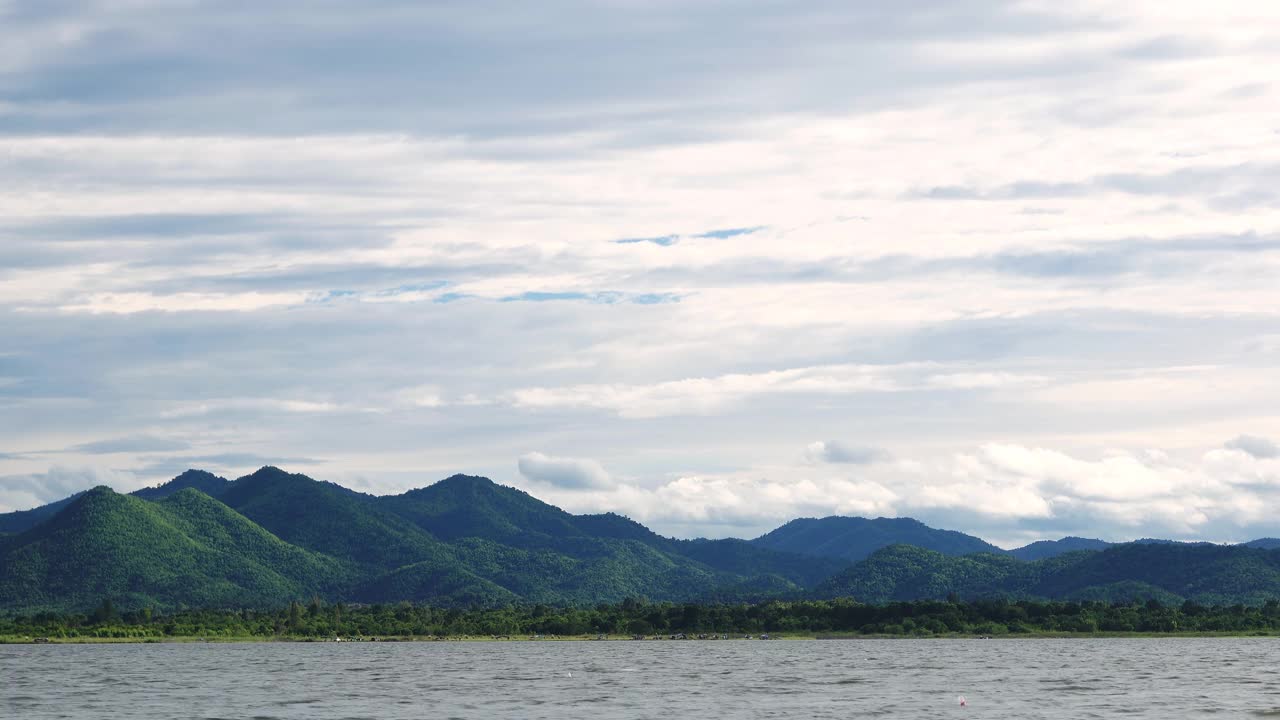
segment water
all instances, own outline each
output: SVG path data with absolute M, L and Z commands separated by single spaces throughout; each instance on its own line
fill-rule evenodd
M 1280 716 L 1280 685 L 1275 680 L 1280 639 L 1152 639 L 550 642 L 333 644 L 296 643 L 0 646 L 0 716 L 28 720 L 51 718 L 208 718 L 305 719 L 586 718 L 593 720 L 727 718 L 1002 718 L 1033 719 L 1243 717 Z M 967 696 L 968 707 L 959 707 L 958 696 Z

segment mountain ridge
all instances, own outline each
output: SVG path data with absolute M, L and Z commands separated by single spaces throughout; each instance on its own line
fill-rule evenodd
M 0 566 L 10 578 L 0 594 L 0 607 L 85 607 L 104 595 L 115 596 L 119 606 L 142 603 L 166 606 L 196 601 L 247 604 L 314 595 L 359 602 L 407 600 L 457 606 L 531 602 L 586 604 L 643 596 L 689 602 L 723 587 L 775 587 L 778 593 L 811 584 L 840 569 L 827 560 L 777 552 L 738 541 L 681 541 L 661 536 L 618 514 L 575 516 L 521 491 L 475 476 L 458 475 L 400 495 L 374 496 L 269 466 L 232 481 L 192 470 L 164 484 L 125 496 L 101 486 L 70 499 L 46 520 L 20 533 L 0 538 Z M 95 522 L 80 509 L 105 503 L 113 507 L 107 522 Z M 769 585 L 755 578 L 775 574 L 783 580 Z M 53 578 L 47 570 L 54 565 L 70 570 Z M 168 568 L 184 569 L 181 584 Z M 76 587 L 73 579 L 78 572 L 88 579 Z
M 1 517 L 0 610 L 82 609 L 111 596 L 118 605 L 171 606 L 196 603 L 248 607 L 314 596 L 353 602 L 415 601 L 453 607 L 531 603 L 586 605 L 638 597 L 670 602 L 737 601 L 848 595 L 868 602 L 948 596 L 1075 599 L 1141 598 L 1206 602 L 1264 602 L 1280 592 L 1280 540 L 1263 538 L 1236 546 L 1147 540 L 1116 544 L 1074 536 L 1006 551 L 965 533 L 932 528 L 912 518 L 800 518 L 752 540 L 667 538 L 617 513 L 573 515 L 522 490 L 461 473 L 397 495 L 375 496 L 268 465 L 235 481 L 192 469 L 160 485 L 120 495 L 104 485 L 32 510 Z M 1180 575 L 1154 572 L 1164 562 L 1188 568 Z

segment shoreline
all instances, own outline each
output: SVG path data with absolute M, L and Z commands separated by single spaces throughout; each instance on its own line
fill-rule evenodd
M 948 634 L 927 636 L 882 634 L 802 633 L 772 634 L 767 638 L 734 634 L 727 638 L 710 638 L 654 636 L 639 638 L 624 635 L 547 637 L 431 636 L 406 636 L 346 637 L 336 640 L 332 637 L 280 636 L 178 636 L 109 638 L 87 637 L 58 637 L 38 638 L 18 636 L 0 636 L 0 645 L 50 645 L 163 644 L 215 643 L 227 644 L 250 643 L 450 643 L 629 642 L 654 642 L 702 644 L 732 642 L 894 640 L 925 641 L 970 640 L 1074 639 L 1128 639 L 1267 638 L 1280 637 L 1280 632 L 1250 631 L 1246 632 L 1167 632 L 1026 633 L 995 635 Z

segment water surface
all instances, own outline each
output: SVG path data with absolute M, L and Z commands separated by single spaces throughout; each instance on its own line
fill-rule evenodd
M 1002 718 L 1033 719 L 1239 717 L 1280 716 L 1280 640 L 1267 638 L 1139 639 L 512 642 L 494 643 L 291 643 L 0 646 L 0 716 L 16 718 L 231 718 L 327 720 L 353 718 L 587 718 L 591 720 L 731 718 Z

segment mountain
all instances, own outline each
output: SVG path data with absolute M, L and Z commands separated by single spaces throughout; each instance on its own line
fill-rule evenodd
M 1260 538 L 1240 544 L 1244 547 L 1272 550 L 1280 548 L 1280 539 L 1274 538 Z
M 189 488 L 157 503 L 119 494 L 100 486 L 77 497 L 48 521 L 0 543 L 0 607 L 83 609 L 111 596 L 121 606 L 188 604 L 213 607 L 272 606 L 327 589 L 352 577 L 352 568 L 344 563 L 291 546 L 201 492 Z
M 63 499 L 31 509 L 0 514 L 0 534 L 8 535 L 21 533 L 34 527 L 48 520 L 85 493 L 80 492 Z
M 354 600 L 371 603 L 388 603 L 404 601 L 424 601 L 447 597 L 452 605 L 492 607 L 511 605 L 521 602 L 521 597 L 501 586 L 459 567 L 426 561 L 405 566 L 362 583 L 354 588 L 349 595 Z
M 750 542 L 756 546 L 796 554 L 839 559 L 852 562 L 864 559 L 881 548 L 896 544 L 906 544 L 951 555 L 963 555 L 985 552 L 1001 554 L 1003 550 L 978 538 L 954 531 L 934 529 L 912 518 L 867 518 L 833 516 L 819 519 L 805 518 L 794 520 Z
M 83 609 L 111 596 L 118 606 L 194 604 L 256 605 L 315 596 L 360 602 L 418 601 L 448 606 L 501 605 L 519 602 L 582 605 L 644 596 L 654 600 L 692 601 L 709 596 L 741 598 L 800 591 L 838 571 L 844 565 L 836 560 L 782 553 L 739 540 L 683 541 L 662 537 L 618 514 L 575 516 L 522 492 L 479 477 L 458 475 L 403 495 L 376 497 L 269 466 L 233 481 L 191 470 L 166 483 L 125 497 L 102 488 L 43 511 L 44 520 L 21 533 L 0 538 L 0 566 L 6 578 L 0 608 L 62 607 Z
M 1280 596 L 1280 551 L 1221 545 L 1128 543 L 1097 551 L 1078 551 L 1028 563 L 1006 555 L 984 554 L 956 557 L 908 546 L 892 546 L 879 551 L 819 585 L 813 592 L 818 597 L 848 596 L 866 602 L 945 598 L 952 593 L 965 600 L 988 597 L 1118 601 L 1155 598 L 1164 602 L 1190 600 L 1207 605 L 1242 603 L 1256 605 Z
M 1067 553 L 1085 550 L 1090 551 L 1103 550 L 1116 544 L 1100 540 L 1069 536 L 1058 540 L 1049 540 L 1039 541 L 1008 551 L 1010 555 L 1020 560 L 1033 561 L 1054 557 Z
M 818 557 L 762 548 L 747 541 L 736 539 L 710 540 L 671 540 L 675 552 L 703 563 L 718 570 L 745 576 L 760 576 L 783 579 L 799 587 L 810 587 L 840 571 L 848 563 L 835 558 Z
M 205 471 L 189 469 L 171 480 L 158 486 L 140 489 L 130 494 L 146 500 L 159 500 L 188 488 L 196 489 L 211 497 L 218 497 L 231 485 L 230 481 Z
M 677 557 L 677 566 L 694 562 L 688 570 L 696 575 L 706 570 L 743 577 L 775 573 L 807 587 L 839 570 L 844 564 L 820 558 L 808 558 L 757 547 L 740 540 L 682 541 L 661 537 L 642 525 L 615 513 L 575 516 L 521 491 L 477 476 L 455 475 L 427 487 L 376 499 L 378 506 L 453 544 L 461 561 L 476 564 L 476 555 L 491 556 L 494 544 L 565 556 L 576 561 L 595 560 L 602 553 L 631 568 L 628 572 L 647 575 L 647 566 L 661 557 Z M 556 567 L 573 568 L 574 573 L 604 572 L 603 565 L 570 563 Z M 579 585 L 562 585 L 560 591 L 585 598 L 584 588 L 593 586 L 590 580 Z M 525 569 L 516 564 L 503 571 L 507 577 L 524 574 Z M 615 579 L 607 584 L 618 586 L 619 572 L 611 567 Z
M 551 538 L 573 537 L 583 534 L 573 521 L 574 516 L 516 489 L 499 485 L 486 478 L 463 475 L 454 475 L 431 485 L 394 496 L 382 496 L 375 501 L 379 507 L 410 522 L 438 538 L 449 540 L 472 537 L 494 540 L 517 540 L 543 543 Z
M 574 515 L 523 492 L 477 476 L 459 475 L 395 496 L 373 496 L 269 466 L 233 481 L 192 469 L 164 484 L 122 496 L 103 486 L 33 510 L 0 517 L 0 610 L 85 610 L 110 597 L 118 607 L 158 606 L 260 607 L 313 597 L 368 603 L 420 602 L 449 607 L 538 603 L 581 606 L 641 597 L 670 602 L 730 602 L 846 596 L 869 602 L 958 596 L 1092 600 L 1156 599 L 1162 602 L 1259 603 L 1280 595 L 1280 556 L 1279 541 L 1264 538 L 1238 546 L 1150 541 L 1114 545 L 1081 538 L 1035 543 L 1009 553 L 963 533 L 934 529 L 910 519 L 823 518 L 795 520 L 753 541 L 666 538 L 619 514 Z
M 138 490 L 131 494 L 144 499 L 157 500 L 189 487 L 196 488 L 211 496 L 217 496 L 229 482 L 223 479 L 203 471 L 189 470 L 162 485 Z M 33 509 L 0 514 L 0 535 L 21 533 L 49 519 L 82 495 L 82 491 L 63 499 Z
M 291 474 L 277 468 L 268 466 L 231 483 L 219 497 L 222 502 L 283 540 L 306 549 L 365 565 L 388 569 L 428 559 L 443 561 L 449 557 L 448 549 L 439 541 L 417 526 L 379 507 L 375 496 L 362 494 L 332 483 L 317 481 L 300 474 Z

